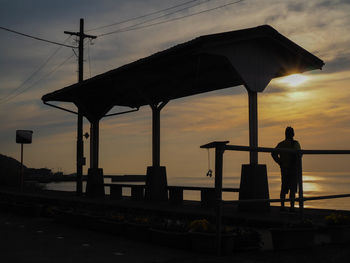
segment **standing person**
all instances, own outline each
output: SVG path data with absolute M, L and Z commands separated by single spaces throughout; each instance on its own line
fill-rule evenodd
M 300 166 L 299 165 L 298 156 L 296 153 L 278 152 L 272 152 L 271 154 L 275 162 L 278 163 L 281 169 L 281 180 L 282 182 L 281 187 L 280 198 L 282 199 L 281 204 L 281 211 L 285 211 L 284 201 L 286 195 L 289 191 L 290 201 L 290 211 L 294 213 L 295 194 L 297 190 L 298 178 L 299 170 Z M 279 148 L 300 150 L 301 148 L 299 142 L 293 139 L 294 135 L 294 129 L 291 127 L 287 127 L 285 131 L 285 140 L 281 141 L 276 147 L 277 150 Z

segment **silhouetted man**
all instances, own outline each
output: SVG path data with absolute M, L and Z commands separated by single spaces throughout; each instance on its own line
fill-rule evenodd
M 294 213 L 295 194 L 297 190 L 298 179 L 299 169 L 299 162 L 298 157 L 296 153 L 279 152 L 274 152 L 271 154 L 276 163 L 278 163 L 281 169 L 281 178 L 282 180 L 280 198 L 282 199 L 281 204 L 281 211 L 285 210 L 284 204 L 285 196 L 286 194 L 290 193 L 290 211 Z M 294 135 L 294 131 L 292 127 L 287 127 L 285 131 L 285 140 L 280 142 L 276 147 L 277 148 L 291 149 L 300 150 L 301 148 L 299 142 L 293 139 Z

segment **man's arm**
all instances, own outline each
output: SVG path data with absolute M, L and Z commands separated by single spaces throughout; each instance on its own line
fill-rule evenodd
M 275 162 L 279 164 L 280 163 L 280 159 L 279 154 L 278 152 L 272 152 L 271 155 Z M 275 149 L 279 148 L 279 146 L 278 144 L 275 148 Z
M 302 175 L 302 154 L 297 154 L 297 160 L 296 165 L 297 171 L 298 185 L 299 183 L 300 178 Z M 298 141 L 296 141 L 296 144 L 294 148 L 298 150 L 301 150 L 301 147 Z

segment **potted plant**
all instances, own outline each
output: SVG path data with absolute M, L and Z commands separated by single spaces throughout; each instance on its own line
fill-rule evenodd
M 216 249 L 216 235 L 215 226 L 206 219 L 197 219 L 190 222 L 189 227 L 189 232 L 191 243 L 192 248 L 197 251 L 207 253 L 215 253 Z M 237 231 L 233 231 L 233 228 L 229 228 L 224 226 L 221 235 L 221 250 L 223 254 L 228 254 L 232 253 L 237 235 Z
M 164 218 L 164 219 L 155 220 L 150 228 L 151 238 L 154 243 L 171 247 L 180 248 L 190 248 L 190 241 L 188 235 L 188 225 L 185 220 L 175 219 Z
M 345 215 L 342 213 L 331 213 L 331 214 L 325 217 L 326 231 L 330 239 L 331 244 L 332 243 L 342 243 L 349 242 L 350 240 L 350 216 Z
M 125 228 L 125 232 L 126 236 L 132 239 L 134 239 L 142 241 L 149 241 L 150 237 L 149 229 L 151 225 L 151 219 L 149 216 L 141 215 L 129 215 L 126 219 Z
M 112 213 L 104 219 L 102 219 L 100 220 L 102 229 L 103 231 L 115 234 L 116 235 L 121 235 L 125 234 L 125 224 L 126 226 L 125 219 L 125 215 L 120 213 Z
M 284 227 L 278 228 L 274 228 L 270 229 L 272 236 L 272 240 L 274 249 L 280 250 L 289 249 L 311 247 L 314 245 L 315 231 L 316 229 L 314 224 L 310 219 L 305 219 L 298 222 L 289 224 Z
M 260 249 L 262 245 L 261 235 L 256 229 L 248 227 L 236 227 L 234 231 L 235 231 L 236 235 L 234 247 L 234 250 L 253 250 Z

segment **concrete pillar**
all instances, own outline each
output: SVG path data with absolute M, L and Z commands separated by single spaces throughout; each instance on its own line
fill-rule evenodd
M 152 166 L 155 167 L 159 167 L 160 165 L 160 110 L 162 110 L 158 107 L 154 106 L 152 108 Z
M 257 97 L 257 92 L 248 90 L 249 104 L 249 146 L 252 147 L 258 147 L 258 118 Z M 250 152 L 250 164 L 258 164 L 258 152 Z
M 90 131 L 90 167 L 88 170 L 88 175 L 86 189 L 86 195 L 90 197 L 103 197 L 105 194 L 104 188 L 103 169 L 99 168 L 98 169 L 99 153 L 99 120 L 95 120 L 91 122 Z
M 154 104 L 150 104 L 152 111 L 152 166 L 147 168 L 146 181 L 146 191 L 145 196 L 146 200 L 153 201 L 161 201 L 168 200 L 167 180 L 166 173 L 166 168 L 160 165 L 160 112 L 162 108 L 166 105 L 168 101 L 164 101 L 158 105 L 158 103 Z

